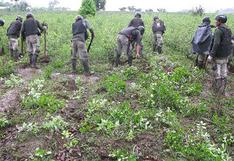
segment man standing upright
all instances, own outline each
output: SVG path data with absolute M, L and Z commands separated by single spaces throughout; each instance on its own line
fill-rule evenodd
M 202 69 L 202 68 L 204 69 L 206 65 L 206 62 L 211 48 L 212 40 L 212 34 L 210 22 L 211 24 L 211 22 L 209 17 L 205 17 L 204 19 L 203 17 L 202 23 L 203 24 L 199 25 L 194 35 L 192 42 L 192 49 L 193 53 L 199 54 L 198 55 L 195 64 L 198 67 Z
M 144 23 L 141 17 L 142 16 L 141 13 L 137 12 L 136 14 L 135 12 L 135 17 L 131 20 L 128 26 L 129 27 L 137 27 L 141 26 L 145 27 Z
M 9 48 L 10 54 L 15 60 L 16 62 L 19 58 L 19 54 L 20 56 L 18 44 L 18 39 L 20 36 L 21 29 L 22 25 L 22 21 L 23 19 L 19 16 L 17 16 L 15 21 L 11 23 L 7 30 L 7 35 L 9 39 Z
M 40 52 L 40 38 L 41 32 L 47 28 L 45 28 L 43 27 L 38 20 L 34 19 L 34 17 L 32 13 L 28 13 L 26 16 L 26 19 L 23 24 L 21 33 L 24 40 L 26 37 L 27 52 L 28 50 L 30 60 L 30 64 L 32 68 L 37 68 L 36 64 L 37 62 L 37 58 Z
M 164 22 L 161 20 L 160 20 L 158 16 L 155 16 L 153 20 L 152 31 L 154 35 L 154 41 L 153 50 L 154 52 L 158 52 L 160 54 L 162 53 L 163 39 L 163 34 L 165 33 L 166 29 Z
M 79 16 L 76 17 L 75 21 L 72 25 L 72 32 L 73 36 L 72 41 L 72 46 L 73 50 L 72 51 L 72 67 L 73 73 L 76 73 L 77 71 L 77 67 L 76 69 L 77 63 L 77 58 L 79 58 L 84 68 L 84 73 L 87 77 L 88 76 L 90 75 L 89 62 L 88 57 L 88 53 L 86 48 L 85 43 L 88 38 L 88 35 L 87 28 L 90 32 L 93 39 L 94 35 L 94 32 L 89 23 L 88 20 L 84 19 L 83 18 L 83 17 L 79 15 Z
M 227 74 L 228 70 L 227 68 L 228 58 L 231 54 L 232 50 L 232 44 L 231 40 L 232 36 L 232 33 L 228 26 L 226 24 L 227 20 L 227 16 L 223 15 L 219 15 L 215 17 L 216 23 L 216 29 L 214 35 L 214 41 L 210 56 L 210 59 L 214 59 L 214 61 L 216 64 L 217 69 L 216 70 L 216 76 L 214 84 L 213 84 L 215 88 L 215 92 L 219 95 L 225 95 L 225 91 L 227 80 Z

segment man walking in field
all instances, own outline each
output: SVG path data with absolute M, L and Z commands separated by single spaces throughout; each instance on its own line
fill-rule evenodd
M 144 33 L 144 27 L 142 26 L 138 26 L 140 27 L 129 27 L 124 29 L 118 34 L 117 41 L 116 65 L 117 67 L 120 63 L 120 58 L 123 51 L 128 57 L 128 63 L 130 67 L 132 64 L 132 50 L 134 46 L 130 45 L 136 43 L 136 57 L 139 58 L 140 56 L 141 47 L 142 33 Z
M 84 68 L 84 74 L 87 76 L 91 75 L 90 74 L 89 64 L 88 59 L 88 54 L 87 50 L 85 46 L 85 43 L 88 38 L 88 33 L 87 31 L 88 29 L 91 34 L 92 38 L 94 37 L 94 32 L 89 23 L 86 19 L 84 20 L 82 16 L 77 16 L 74 23 L 72 25 L 72 31 L 73 35 L 72 42 L 72 67 L 73 73 L 76 73 L 77 71 L 77 59 L 79 58 Z
M 199 54 L 198 55 L 195 64 L 198 67 L 202 69 L 204 69 L 206 66 L 207 59 L 210 51 L 212 40 L 212 34 L 210 22 L 211 24 L 211 22 L 209 17 L 205 17 L 202 21 L 202 24 L 198 26 L 198 27 L 194 35 L 192 42 L 192 49 L 193 53 Z
M 214 84 L 215 92 L 219 95 L 225 95 L 225 91 L 227 80 L 227 74 L 228 70 L 227 67 L 228 59 L 231 54 L 232 50 L 232 41 L 231 43 L 232 34 L 231 30 L 229 28 L 226 24 L 227 20 L 227 17 L 224 15 L 219 15 L 215 17 L 216 21 L 216 29 L 214 35 L 214 42 L 210 55 L 210 59 L 213 59 L 216 64 L 217 68 L 216 71 L 216 75 Z
M 161 20 L 160 19 L 158 16 L 155 16 L 153 20 L 152 31 L 154 35 L 154 41 L 153 50 L 154 52 L 158 52 L 160 54 L 162 53 L 163 41 L 163 34 L 165 33 L 166 29 L 164 22 Z
M 32 13 L 28 13 L 26 17 L 26 19 L 23 24 L 21 33 L 24 40 L 26 37 L 27 52 L 28 50 L 30 60 L 30 64 L 32 68 L 37 68 L 36 64 L 37 62 L 37 58 L 40 52 L 40 37 L 39 37 L 44 30 L 46 30 L 47 29 L 43 27 L 38 20 L 34 19 L 34 17 Z
M 141 17 L 142 17 L 141 13 L 137 12 L 135 15 L 135 16 L 130 22 L 128 26 L 129 27 L 137 27 L 141 26 L 145 27 L 144 23 Z
M 20 56 L 18 44 L 18 39 L 20 36 L 21 29 L 22 25 L 22 21 L 23 19 L 19 16 L 17 16 L 15 21 L 11 23 L 7 30 L 7 35 L 9 39 L 9 48 L 10 54 L 15 60 L 16 62 L 19 58 L 19 54 Z

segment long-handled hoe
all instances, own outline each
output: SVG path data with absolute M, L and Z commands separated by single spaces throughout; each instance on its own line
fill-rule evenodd
M 43 31 L 44 37 L 44 55 L 41 59 L 41 63 L 49 63 L 50 62 L 50 58 L 48 54 L 47 41 L 47 35 L 48 23 L 47 25 L 44 21 L 42 25 L 43 26 L 47 28 L 47 29 Z

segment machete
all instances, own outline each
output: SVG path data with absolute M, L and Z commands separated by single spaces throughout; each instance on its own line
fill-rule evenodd
M 91 48 L 91 46 L 93 42 L 94 36 L 92 34 L 91 39 L 88 47 L 87 50 L 88 54 Z

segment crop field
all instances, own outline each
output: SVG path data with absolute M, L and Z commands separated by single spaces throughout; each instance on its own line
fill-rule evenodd
M 214 94 L 212 88 L 213 72 L 209 63 L 207 71 L 195 68 L 193 62 L 196 56 L 190 54 L 192 37 L 197 27 L 201 22 L 202 17 L 179 13 L 164 13 L 160 14 L 148 13 L 142 14 L 146 29 L 143 41 L 144 46 L 143 57 L 139 59 L 134 59 L 132 68 L 124 64 L 117 68 L 113 66 L 117 35 L 119 31 L 126 27 L 134 15 L 130 13 L 112 12 L 100 12 L 94 17 L 88 18 L 93 27 L 95 34 L 95 38 L 89 54 L 91 69 L 94 73 L 91 77 L 86 77 L 81 74 L 83 69 L 79 62 L 79 75 L 71 74 L 71 26 L 78 12 L 38 12 L 34 13 L 36 19 L 49 25 L 47 38 L 50 61 L 48 64 L 38 62 L 39 69 L 32 69 L 28 67 L 28 56 L 26 52 L 20 62 L 15 62 L 10 58 L 7 48 L 8 40 L 6 36 L 6 30 L 10 22 L 14 20 L 17 13 L 0 13 L 0 17 L 6 20 L 5 26 L 0 28 L 1 46 L 5 47 L 5 54 L 0 57 L 0 161 L 73 161 L 77 160 L 86 161 L 213 161 L 234 161 L 234 73 L 229 73 L 227 90 L 228 96 L 224 97 L 219 97 Z M 164 36 L 164 52 L 160 55 L 153 53 L 152 48 L 153 37 L 151 30 L 151 24 L 156 14 L 165 22 L 167 30 Z M 234 33 L 234 15 L 229 15 L 228 25 Z M 41 52 L 39 57 L 43 58 L 43 34 L 41 40 Z M 124 62 L 128 58 L 123 55 L 120 61 Z M 214 15 L 210 15 L 213 23 Z

